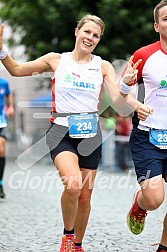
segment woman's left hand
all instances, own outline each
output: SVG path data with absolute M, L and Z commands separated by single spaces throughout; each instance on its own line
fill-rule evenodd
M 123 76 L 122 81 L 126 84 L 130 86 L 134 85 L 135 81 L 136 83 L 137 78 L 137 74 L 138 72 L 137 68 L 141 62 L 142 60 L 143 59 L 139 59 L 134 65 L 133 60 L 134 56 L 131 56 L 128 62 L 126 70 Z

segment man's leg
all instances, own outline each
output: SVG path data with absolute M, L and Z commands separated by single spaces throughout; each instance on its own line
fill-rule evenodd
M 167 214 L 166 214 L 164 219 L 163 226 L 163 231 L 161 240 L 160 244 L 166 247 L 167 247 Z
M 0 198 L 5 198 L 5 194 L 3 190 L 3 178 L 5 166 L 5 154 L 6 140 L 5 138 L 0 136 Z
M 135 195 L 134 199 L 133 204 L 128 214 L 127 219 L 127 223 L 129 228 L 131 232 L 137 235 L 141 233 L 143 231 L 145 222 L 145 218 L 147 214 L 147 210 L 154 210 L 158 208 L 162 203 L 164 199 L 164 189 L 163 180 L 161 175 L 155 177 L 145 180 L 146 181 L 140 183 L 141 189 Z
M 159 175 L 152 178 L 146 180 L 140 183 L 141 189 L 142 189 L 140 195 L 139 193 L 138 202 L 140 208 L 146 210 L 154 210 L 158 208 L 163 202 L 165 193 L 164 192 L 164 186 L 163 179 L 161 175 Z
M 163 225 L 163 230 L 162 234 L 161 241 L 157 250 L 157 252 L 166 251 L 167 251 L 167 212 L 164 218 Z M 165 181 L 167 182 L 167 174 L 166 177 Z
M 5 163 L 5 157 L 0 157 L 0 185 L 2 185 L 3 175 L 4 175 Z
M 5 165 L 5 152 L 6 140 L 5 138 L 0 136 L 0 180 L 4 179 L 3 178 L 4 171 Z

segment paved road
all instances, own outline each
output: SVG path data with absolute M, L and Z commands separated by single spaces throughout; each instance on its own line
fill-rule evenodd
M 62 224 L 60 206 L 60 199 L 62 188 L 57 172 L 55 172 L 53 164 L 45 161 L 34 165 L 28 170 L 22 170 L 13 162 L 7 162 L 5 174 L 5 189 L 7 196 L 6 201 L 0 200 L 0 252 L 59 252 L 62 229 Z M 87 230 L 84 241 L 84 247 L 87 252 L 114 252 L 118 251 L 131 252 L 135 251 L 144 252 L 155 252 L 157 246 L 152 244 L 158 243 L 160 239 L 162 228 L 162 219 L 165 213 L 165 208 L 166 202 L 157 210 L 148 214 L 145 229 L 141 235 L 137 236 L 130 233 L 126 225 L 126 214 L 129 209 L 134 192 L 137 186 L 134 172 L 130 171 L 125 173 L 114 173 L 108 170 L 99 170 L 92 199 L 92 210 Z

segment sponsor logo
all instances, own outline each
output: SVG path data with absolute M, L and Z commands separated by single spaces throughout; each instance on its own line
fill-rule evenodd
M 160 85 L 160 89 L 167 89 L 167 81 L 165 80 L 161 80 Z
M 91 68 L 87 70 L 94 71 L 98 72 L 100 70 L 98 69 Z

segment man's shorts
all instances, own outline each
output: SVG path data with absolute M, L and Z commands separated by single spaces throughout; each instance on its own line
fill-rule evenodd
M 130 142 L 129 142 L 132 154 L 132 158 L 134 162 L 137 179 L 139 183 L 149 178 L 151 178 L 162 174 L 163 177 L 166 178 L 167 172 L 167 150 L 165 149 L 160 149 L 149 142 L 149 132 L 135 128 L 132 131 L 130 138 Z
M 46 142 L 49 147 L 52 160 L 54 161 L 55 157 L 60 153 L 64 151 L 69 151 L 74 153 L 78 156 L 79 162 L 79 167 L 82 168 L 92 169 L 93 170 L 98 168 L 98 165 L 101 158 L 102 140 L 101 131 L 99 127 L 96 136 L 89 138 L 72 138 L 69 136 L 68 127 L 63 126 L 55 124 L 52 124 L 48 131 L 46 133 Z
M 7 128 L 5 127 L 1 128 L 0 129 L 0 137 L 5 137 L 3 138 L 7 139 Z

